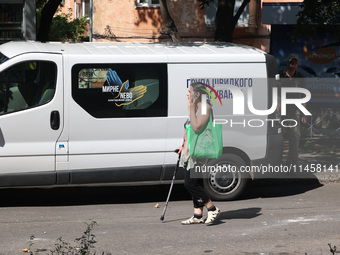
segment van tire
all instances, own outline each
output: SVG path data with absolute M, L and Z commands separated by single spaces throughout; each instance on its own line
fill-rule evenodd
M 214 172 L 206 172 L 203 181 L 205 189 L 207 193 L 212 200 L 233 200 L 240 196 L 246 186 L 249 177 L 250 176 L 246 174 L 239 171 L 241 166 L 245 166 L 246 164 L 243 159 L 238 156 L 234 154 L 224 154 L 217 159 L 210 160 L 206 166 L 231 166 L 231 169 L 236 169 L 236 171 L 227 171 L 222 169 L 229 169 L 227 168 L 219 168 L 222 170 Z

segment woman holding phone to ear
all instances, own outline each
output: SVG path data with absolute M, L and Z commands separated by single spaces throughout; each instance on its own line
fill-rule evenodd
M 187 135 L 185 131 L 183 145 L 178 148 L 181 155 L 179 166 L 184 168 L 186 170 L 185 175 L 185 187 L 192 196 L 194 207 L 194 216 L 186 220 L 181 222 L 184 225 L 204 223 L 209 224 L 215 221 L 221 211 L 216 207 L 214 205 L 204 189 L 202 175 L 201 171 L 195 172 L 195 166 L 201 166 L 207 163 L 207 159 L 199 159 L 191 158 L 189 154 Z M 206 114 L 202 114 L 202 94 L 206 94 L 204 85 L 198 82 L 190 85 L 187 93 L 188 101 L 189 117 L 190 119 L 186 121 L 185 125 L 190 124 L 195 133 L 197 133 L 204 129 L 210 118 L 211 110 L 211 106 L 209 100 L 207 100 L 206 110 Z M 208 211 L 208 215 L 205 221 L 203 219 L 203 208 L 206 207 Z

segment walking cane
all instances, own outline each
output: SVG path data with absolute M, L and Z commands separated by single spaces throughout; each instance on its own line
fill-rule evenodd
M 165 214 L 168 204 L 169 200 L 172 190 L 176 175 L 177 170 L 179 166 L 179 164 L 181 153 L 180 153 L 178 157 L 177 164 L 176 163 L 176 168 L 175 168 L 172 180 L 170 187 L 170 188 L 167 198 L 164 209 L 163 210 L 162 216 L 160 218 L 161 221 L 165 220 L 164 219 Z M 176 149 L 175 151 L 177 154 L 178 150 L 178 149 Z

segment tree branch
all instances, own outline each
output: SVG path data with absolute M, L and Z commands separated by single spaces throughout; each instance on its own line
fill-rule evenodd
M 42 10 L 39 29 L 37 37 L 37 41 L 45 42 L 48 41 L 50 28 L 52 21 L 54 15 L 58 8 L 61 3 L 61 0 L 49 0 L 45 5 Z
M 249 4 L 250 0 L 244 0 L 242 4 L 239 8 L 236 14 L 233 18 L 233 23 L 234 27 L 236 26 L 237 22 L 241 15 L 244 10 L 248 4 Z

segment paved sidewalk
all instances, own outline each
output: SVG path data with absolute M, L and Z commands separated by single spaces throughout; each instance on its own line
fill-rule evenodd
M 340 139 L 322 139 L 318 140 L 302 140 L 300 144 L 299 164 L 301 169 L 303 169 L 305 175 L 313 176 L 318 179 L 320 183 L 340 183 Z M 285 149 L 284 153 L 288 152 Z
M 305 169 L 305 171 L 311 173 L 318 179 L 320 183 L 326 183 L 333 182 L 340 183 L 340 153 L 321 154 L 305 153 L 301 153 L 299 157 L 300 163 Z

